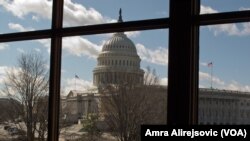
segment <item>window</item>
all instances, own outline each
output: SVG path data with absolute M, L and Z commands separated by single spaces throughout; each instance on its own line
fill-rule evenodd
M 138 102 L 137 105 L 144 105 L 144 113 L 137 108 L 138 113 L 130 112 L 137 118 L 139 117 L 136 113 L 146 114 L 139 120 L 151 119 L 150 123 L 165 124 L 166 122 L 166 112 L 167 75 L 167 70 L 166 72 L 168 51 L 166 39 L 168 35 L 168 29 L 160 30 L 134 31 L 133 33 L 128 32 L 123 34 L 128 37 L 121 41 L 125 44 L 132 50 L 125 50 L 119 46 L 120 42 L 113 40 L 119 37 L 116 32 L 112 33 L 99 35 L 99 34 L 84 36 L 74 36 L 62 38 L 62 57 L 61 80 L 61 99 L 64 104 L 61 108 L 59 121 L 61 129 L 60 137 L 65 137 L 69 132 L 82 133 L 83 128 L 80 132 L 77 127 L 73 130 L 63 130 L 67 129 L 66 125 L 71 126 L 80 126 L 76 124 L 85 124 L 85 120 L 92 114 L 97 116 L 106 114 L 102 111 L 105 107 L 107 104 L 98 96 L 106 94 L 97 90 L 100 89 L 105 85 L 111 84 L 118 87 L 120 86 L 115 82 L 122 80 L 133 83 L 151 83 L 150 85 L 161 85 L 162 88 L 148 89 L 142 93 L 147 94 L 153 94 L 152 96 L 143 98 L 139 92 L 135 93 L 131 92 L 138 97 L 132 99 L 130 98 L 126 104 L 129 108 L 133 105 L 128 102 Z M 97 64 L 97 57 L 99 61 L 112 59 L 117 60 L 118 66 L 114 68 L 113 66 L 102 66 Z M 124 66 L 132 60 L 135 67 L 128 68 Z M 102 125 L 108 124 L 111 121 L 101 119 L 99 122 Z M 158 36 L 157 41 L 152 42 L 148 41 L 148 37 L 152 39 L 156 36 Z M 140 75 L 138 78 L 136 74 L 141 71 L 144 71 L 145 75 Z M 158 77 L 159 83 L 153 82 L 154 77 Z M 109 109 L 107 113 L 115 112 L 114 109 Z M 99 80 L 98 75 L 104 78 L 104 80 Z M 102 131 L 109 126 L 103 126 L 101 129 Z M 137 66 L 139 65 L 138 60 L 141 60 L 141 67 Z M 136 37 L 130 34 L 139 33 Z M 92 100 L 90 105 L 86 99 Z M 150 57 L 146 57 L 149 55 L 145 52 L 150 52 Z M 118 99 L 116 99 L 118 103 L 123 102 Z M 98 105 L 104 105 L 103 108 L 98 107 Z M 108 46 L 113 46 L 113 49 L 109 49 Z M 130 45 L 130 39 L 134 43 Z M 127 95 L 130 93 L 123 92 Z M 137 52 L 134 51 L 137 47 Z M 82 42 L 76 42 L 80 40 Z M 79 103 L 75 102 L 78 100 Z
M 49 74 L 50 66 L 49 62 L 50 58 L 48 51 L 50 48 L 50 39 L 44 39 L 42 40 L 35 40 L 1 43 L 0 44 L 3 48 L 0 52 L 2 58 L 0 62 L 0 69 L 1 81 L 0 86 L 1 92 L 0 101 L 0 105 L 2 109 L 0 115 L 1 125 L 5 130 L 0 131 L 6 135 L 0 137 L 9 140 L 15 136 L 19 135 L 20 139 L 30 140 L 34 140 L 36 136 L 47 138 L 48 128 L 47 129 L 48 121 L 48 112 L 49 80 Z M 38 132 L 35 134 L 28 131 L 34 131 L 36 129 Z M 44 44 L 47 44 L 45 48 Z
M 52 12 L 51 29 L 41 30 L 48 27 L 37 28 L 33 31 L 28 32 L 5 34 L 8 33 L 4 28 L 9 28 L 8 27 L 7 17 L 11 14 L 23 14 L 21 13 L 15 13 L 11 10 L 15 10 L 16 7 L 10 10 L 9 13 L 4 12 L 5 16 L 1 16 L 1 21 L 5 22 L 3 29 L 1 25 L 0 38 L 1 48 L 8 46 L 6 42 L 40 39 L 51 39 L 50 62 L 50 76 L 49 99 L 49 111 L 48 140 L 53 141 L 58 140 L 59 116 L 59 109 L 61 69 L 62 38 L 65 38 L 71 36 L 84 36 L 88 35 L 127 31 L 134 31 L 154 29 L 164 29 L 169 28 L 169 32 L 168 69 L 168 104 L 167 108 L 168 112 L 168 124 L 194 124 L 198 122 L 198 91 L 199 59 L 199 30 L 200 26 L 245 22 L 249 22 L 250 10 L 224 13 L 205 14 L 199 15 L 200 0 L 180 1 L 165 1 L 160 5 L 164 8 L 163 12 L 167 11 L 168 3 L 170 3 L 169 11 L 169 18 L 166 16 L 159 16 L 155 19 L 148 19 L 156 16 L 143 17 L 144 20 L 137 17 L 132 17 L 131 20 L 141 20 L 121 23 L 115 23 L 105 24 L 93 23 L 99 25 L 90 25 L 87 23 L 79 24 L 73 24 L 74 27 L 67 26 L 67 23 L 63 22 L 63 0 L 53 0 L 45 2 L 51 2 Z M 5 8 L 3 4 L 17 1 L 5 1 L 1 3 L 1 12 Z M 64 4 L 73 6 L 73 1 L 69 0 L 65 0 Z M 24 31 L 22 27 L 13 25 L 11 26 Z M 31 13 L 35 11 L 21 11 L 24 13 Z M 66 14 L 72 9 L 64 9 Z M 100 9 L 104 6 L 100 4 Z M 121 7 L 117 7 L 116 11 Z M 193 19 L 188 21 L 185 19 Z M 115 60 L 115 64 L 117 64 L 117 60 Z M 23 3 L 28 3 L 28 0 Z M 73 22 L 75 20 L 68 20 Z M 37 19 L 35 16 L 33 19 Z M 116 14 L 116 12 L 111 13 Z
M 246 100 L 250 99 L 249 95 L 250 93 L 249 85 L 250 83 L 250 78 L 248 74 L 250 70 L 250 65 L 246 60 L 250 59 L 247 53 L 249 49 L 249 42 L 248 38 L 250 34 L 247 32 L 248 28 L 249 22 L 245 22 L 241 23 L 237 23 L 214 25 L 204 26 L 200 28 L 200 43 L 199 76 L 199 85 L 200 89 L 199 94 L 204 96 L 213 98 L 213 105 L 208 105 L 206 106 L 214 107 L 216 102 L 216 108 L 213 108 L 211 112 L 216 114 L 216 109 L 221 107 L 221 111 L 229 111 L 230 115 L 235 118 L 229 118 L 225 117 L 228 115 L 221 115 L 218 117 L 221 121 L 223 118 L 225 122 L 230 122 L 233 124 L 249 124 L 250 120 L 240 120 L 240 114 L 238 114 L 238 109 L 243 109 L 248 106 L 246 106 Z M 214 119 L 213 122 L 219 124 L 220 124 L 220 121 Z M 242 115 L 246 115 L 246 111 L 242 110 Z M 221 103 L 223 100 L 227 100 L 226 104 Z M 204 93 L 205 90 L 211 93 Z M 199 121 L 200 123 L 205 121 Z M 236 103 L 237 100 L 239 104 Z M 227 105 L 226 107 L 223 105 Z

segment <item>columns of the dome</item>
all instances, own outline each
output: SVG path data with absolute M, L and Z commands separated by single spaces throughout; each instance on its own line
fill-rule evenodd
M 100 74 L 100 79 L 98 84 L 102 84 L 103 82 L 103 77 L 101 73 Z
M 115 73 L 111 72 L 111 84 L 115 83 L 114 82 L 114 74 Z
M 102 78 L 102 82 L 100 83 L 105 84 L 105 74 L 103 73 L 101 73 Z
M 97 76 L 94 72 L 94 76 L 95 78 L 93 84 L 96 85 L 97 83 Z
M 110 72 L 107 72 L 107 83 L 110 83 Z
M 105 84 L 109 83 L 108 82 L 108 72 L 106 72 L 105 75 Z
M 97 80 L 96 85 L 98 85 L 100 81 L 100 76 L 101 75 L 97 74 Z
M 110 84 L 111 83 L 110 78 L 111 80 L 110 76 L 110 72 L 107 72 L 107 84 Z
M 112 78 L 114 79 L 113 82 L 114 83 L 116 83 L 116 72 L 113 72 L 114 77 Z

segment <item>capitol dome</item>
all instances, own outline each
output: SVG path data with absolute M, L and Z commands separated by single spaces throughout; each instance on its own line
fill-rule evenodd
M 140 68 L 140 64 L 141 60 L 137 53 L 136 48 L 133 42 L 122 32 L 118 32 L 118 33 L 113 34 L 113 36 L 104 44 L 101 52 L 97 58 L 97 65 L 93 71 L 93 82 L 98 88 L 100 85 L 111 84 L 131 83 L 134 84 L 143 84 L 143 79 L 144 71 Z M 120 14 L 118 22 L 122 22 L 121 11 L 120 9 Z
M 116 52 L 125 53 L 133 55 L 137 55 L 137 53 L 136 48 L 134 44 L 126 35 L 127 34 L 121 33 L 115 33 L 112 38 L 105 43 L 102 49 L 102 52 L 108 51 L 111 52 Z

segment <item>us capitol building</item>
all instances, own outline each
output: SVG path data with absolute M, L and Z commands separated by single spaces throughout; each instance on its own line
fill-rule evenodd
M 133 42 L 122 32 L 118 32 L 113 35 L 104 45 L 100 54 L 97 59 L 97 65 L 93 71 L 93 81 L 94 85 L 98 88 L 104 86 L 102 85 L 119 83 L 122 81 L 127 81 L 131 82 L 136 85 L 143 85 L 144 71 L 140 68 L 140 64 L 141 60 L 137 53 L 136 48 Z M 231 125 L 232 124 L 250 124 L 250 93 L 246 92 L 223 90 L 203 88 L 199 88 L 199 124 Z M 84 92 L 73 90 L 65 97 L 61 99 L 61 111 L 65 120 L 69 122 L 76 123 L 90 113 L 98 113 L 100 108 L 100 99 L 102 95 L 96 91 Z M 160 86 L 155 88 L 154 95 L 163 94 L 167 94 L 167 86 Z M 121 10 L 118 22 L 123 22 L 121 14 Z M 163 106 L 162 110 L 166 110 Z
M 94 85 L 98 87 L 99 87 L 106 84 L 114 84 L 121 83 L 121 81 L 131 82 L 135 84 L 143 84 L 143 80 L 144 72 L 141 68 L 140 70 L 140 64 L 141 60 L 137 53 L 136 48 L 134 44 L 123 32 L 118 32 L 120 33 L 115 33 L 112 38 L 107 41 L 104 45 L 102 49 L 102 51 L 99 55 L 97 59 L 97 67 L 93 70 L 93 74 L 94 78 L 93 77 Z M 121 15 L 121 10 L 118 22 L 123 22 Z

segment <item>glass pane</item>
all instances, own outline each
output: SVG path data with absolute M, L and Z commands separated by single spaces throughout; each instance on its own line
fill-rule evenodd
M 117 134 L 123 130 L 116 125 L 123 126 L 130 127 L 134 126 L 134 129 L 125 129 L 126 135 L 135 134 L 136 138 L 140 136 L 140 124 L 163 124 L 166 122 L 167 76 L 168 54 L 167 40 L 168 38 L 168 30 L 140 31 L 121 33 L 104 34 L 88 36 L 79 36 L 63 38 L 62 72 L 61 83 L 61 102 L 60 127 L 61 127 L 60 138 L 68 139 L 73 138 L 78 139 L 95 138 L 100 138 L 104 140 L 118 139 Z M 131 118 L 128 122 L 126 118 Z M 119 115 L 121 119 L 116 116 Z
M 52 7 L 52 1 L 50 0 L 1 0 L 0 3 L 0 17 L 1 23 L 0 30 L 0 34 L 14 32 L 20 32 L 36 30 L 51 28 Z
M 0 57 L 1 55 L 0 64 L 0 105 L 1 109 L 0 116 L 0 123 L 1 129 L 0 140 L 45 140 L 47 137 L 48 114 L 48 110 L 49 68 L 49 63 L 50 55 L 48 51 L 50 48 L 50 39 L 43 40 L 37 40 L 17 42 L 3 43 L 0 44 Z
M 124 21 L 130 21 L 147 19 L 164 18 L 169 16 L 168 8 L 169 6 L 169 0 L 143 0 L 145 1 L 137 0 L 125 0 L 127 1 L 119 0 L 98 1 L 88 0 L 83 1 L 79 0 L 64 0 L 64 26 L 68 27 L 73 26 L 79 26 L 96 24 L 111 23 L 115 22 L 118 20 L 119 14 L 119 10 L 121 7 L 122 11 L 122 16 Z
M 250 59 L 249 52 L 250 51 L 249 40 L 250 35 L 249 28 L 249 23 L 241 23 L 239 24 L 226 24 L 210 26 L 206 26 L 201 28 L 200 44 L 200 61 L 199 84 L 200 88 L 199 99 L 199 123 L 202 124 L 250 124 L 250 79 L 249 75 L 250 69 L 250 64 L 248 60 Z
M 246 10 L 250 10 L 250 1 L 248 0 L 201 0 L 201 14 L 206 14 L 222 12 L 241 11 Z

